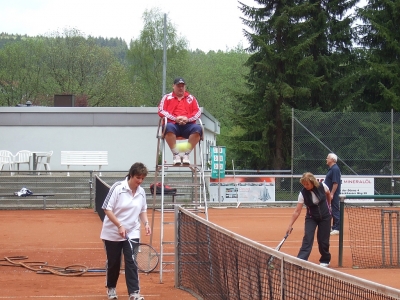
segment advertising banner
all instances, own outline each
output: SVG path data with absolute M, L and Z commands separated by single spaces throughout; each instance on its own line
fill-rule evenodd
M 358 177 L 350 178 L 343 178 L 342 176 L 341 193 L 341 194 L 352 195 L 374 195 L 374 178 L 356 178 Z M 352 201 L 374 201 L 374 199 L 352 199 Z M 346 200 L 347 203 L 350 200 Z
M 237 202 L 275 202 L 275 178 L 271 177 L 249 176 L 235 176 L 237 177 L 227 176 L 220 180 L 211 178 L 209 187 L 210 197 L 209 201 L 212 202 L 230 203 Z M 218 195 L 220 195 L 220 199 L 218 199 Z M 218 191 L 220 188 L 220 194 Z
M 343 177 L 342 175 L 341 182 L 341 189 L 340 194 L 353 195 L 375 195 L 374 188 L 374 178 L 372 177 L 368 178 L 364 177 Z M 374 199 L 352 199 L 352 201 L 374 201 Z M 323 183 L 325 177 L 321 175 L 316 178 Z M 346 202 L 350 202 L 347 199 Z

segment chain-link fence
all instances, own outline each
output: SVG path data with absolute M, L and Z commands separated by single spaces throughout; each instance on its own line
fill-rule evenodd
M 291 170 L 282 170 L 258 171 L 254 170 L 226 171 L 234 176 L 250 174 L 276 177 L 276 200 L 295 200 L 301 187 L 297 179 L 303 173 L 308 171 L 321 176 L 327 173 L 326 157 L 328 153 L 332 152 L 338 155 L 338 163 L 343 176 L 355 176 L 359 175 L 373 177 L 375 194 L 400 194 L 400 113 L 389 112 L 365 113 L 349 112 L 345 113 L 305 111 L 293 110 L 292 155 L 292 165 Z M 43 206 L 43 200 L 39 197 L 29 197 L 25 199 L 12 195 L 23 187 L 31 189 L 35 193 L 48 193 L 55 194 L 47 199 L 47 205 L 55 207 L 92 207 L 94 198 L 93 191 L 93 173 L 79 171 L 70 173 L 77 175 L 69 177 L 63 172 L 52 171 L 52 175 L 42 175 L 38 176 L 30 171 L 21 172 L 11 177 L 11 171 L 0 171 L 0 209 L 30 207 L 35 205 L 39 207 Z M 125 176 L 126 172 L 112 172 L 103 172 L 103 178 L 107 183 L 112 184 Z M 154 180 L 154 175 L 149 174 L 143 185 L 147 189 Z M 190 193 L 183 189 L 181 198 L 190 199 Z M 186 174 L 179 174 L 179 176 L 189 176 Z
M 71 176 L 66 176 L 66 171 L 60 172 L 52 170 L 52 174 L 36 176 L 29 174 L 29 172 L 21 172 L 21 174 L 12 176 L 6 171 L 0 171 L 0 209 L 29 209 L 58 208 L 94 208 L 96 189 L 94 176 L 96 172 L 77 171 L 71 172 Z M 299 181 L 301 174 L 292 175 L 290 174 L 283 175 L 273 174 L 269 172 L 262 173 L 258 172 L 253 177 L 271 177 L 275 179 L 275 201 L 279 202 L 286 201 L 297 201 L 298 194 L 302 187 Z M 374 178 L 374 184 L 375 194 L 400 194 L 400 176 L 396 175 L 392 176 L 388 175 L 372 175 L 367 177 Z M 100 178 L 105 182 L 110 185 L 119 180 L 123 180 L 127 172 L 108 171 L 102 171 L 103 176 Z M 181 203 L 187 201 L 191 202 L 192 196 L 191 186 L 184 186 L 178 188 L 177 194 L 175 198 L 176 202 Z M 150 184 L 154 182 L 154 173 L 150 172 L 141 186 L 146 190 L 148 207 L 153 207 L 153 199 L 150 193 Z M 171 181 L 180 181 L 185 182 L 191 179 L 191 173 L 181 173 L 169 172 L 166 182 Z M 38 196 L 18 197 L 13 194 L 18 191 L 23 187 L 29 188 L 35 195 L 48 194 L 52 195 L 45 198 Z M 238 182 L 239 178 L 249 176 L 244 172 L 234 172 L 231 170 L 227 170 L 227 177 L 231 177 L 233 183 Z M 211 207 L 219 204 L 210 200 L 209 190 L 207 188 L 207 198 Z M 274 202 L 258 202 L 255 206 L 274 205 Z M 160 204 L 160 195 L 157 195 L 155 206 L 158 208 Z M 173 199 L 169 196 L 165 200 L 167 204 L 172 202 Z M 206 181 L 209 181 L 210 176 L 210 172 L 206 172 Z M 350 175 L 344 175 L 343 179 Z M 230 204 L 236 205 L 235 201 Z M 365 178 L 365 175 L 358 178 Z M 229 203 L 224 203 L 224 205 L 229 205 Z M 283 205 L 290 205 L 286 203 Z
M 292 170 L 293 174 L 301 174 L 307 171 L 317 174 L 325 174 L 327 170 L 326 157 L 328 153 L 333 152 L 338 156 L 338 164 L 343 175 L 398 175 L 400 170 L 400 113 L 386 112 L 367 113 L 363 112 L 322 112 L 293 110 L 293 133 Z

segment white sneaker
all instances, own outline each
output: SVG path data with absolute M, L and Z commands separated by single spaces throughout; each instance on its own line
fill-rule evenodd
M 187 155 L 185 154 L 182 159 L 182 163 L 186 165 L 190 165 L 189 155 Z
M 327 268 L 329 265 L 329 263 L 320 263 L 320 266 L 325 267 Z
M 180 165 L 181 163 L 181 157 L 178 153 L 177 155 L 174 155 L 173 160 L 173 165 Z
M 339 230 L 332 230 L 330 233 L 330 235 L 338 235 L 339 234 Z
M 133 293 L 129 295 L 129 300 L 144 300 L 144 297 L 142 296 L 137 292 Z
M 118 297 L 116 293 L 116 289 L 114 288 L 108 288 L 107 293 L 108 299 L 118 299 Z

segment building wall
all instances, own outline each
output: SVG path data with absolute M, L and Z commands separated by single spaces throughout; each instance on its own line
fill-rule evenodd
M 97 151 L 104 150 L 108 151 L 109 166 L 103 166 L 101 170 L 120 171 L 128 170 L 132 163 L 139 161 L 145 163 L 150 170 L 154 170 L 156 163 L 157 141 L 156 137 L 159 120 L 157 113 L 157 108 L 109 107 L 94 108 L 90 107 L 0 107 L 0 150 L 9 150 L 14 154 L 20 150 L 41 151 L 46 152 L 52 150 L 51 166 L 52 170 L 66 170 L 66 166 L 61 166 L 61 150 L 86 150 Z M 203 147 L 203 154 L 207 155 L 209 145 L 215 145 L 216 135 L 220 133 L 219 122 L 210 114 L 202 108 L 203 113 L 201 119 L 205 128 Z M 71 166 L 71 170 L 96 170 L 96 166 Z M 166 158 L 167 163 L 172 163 L 172 156 L 167 145 Z

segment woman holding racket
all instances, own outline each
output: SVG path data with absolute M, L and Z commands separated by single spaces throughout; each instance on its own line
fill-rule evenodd
M 331 218 L 331 211 L 330 206 L 331 200 L 329 188 L 323 183 L 318 182 L 314 175 L 309 172 L 305 172 L 299 181 L 303 186 L 303 188 L 299 194 L 298 199 L 298 203 L 290 221 L 287 233 L 290 233 L 294 224 L 301 212 L 303 205 L 306 205 L 307 210 L 305 218 L 304 236 L 303 238 L 302 245 L 297 256 L 299 259 L 308 260 L 313 246 L 315 231 L 318 226 L 317 237 L 320 255 L 320 265 L 324 267 L 328 267 L 331 259 L 331 255 L 329 251 Z
M 126 283 L 129 296 L 129 300 L 142 300 L 145 298 L 140 295 L 138 269 L 133 260 L 132 250 L 127 238 L 139 243 L 141 223 L 145 226 L 146 235 L 151 235 L 151 229 L 148 222 L 146 198 L 145 190 L 140 186 L 147 175 L 148 171 L 145 165 L 141 163 L 135 163 L 131 167 L 125 180 L 114 183 L 109 192 L 103 204 L 102 208 L 106 215 L 104 219 L 100 237 L 104 242 L 107 257 L 106 274 L 106 283 L 108 299 L 117 299 L 116 287 L 120 272 L 121 258 L 121 251 L 124 254 Z

